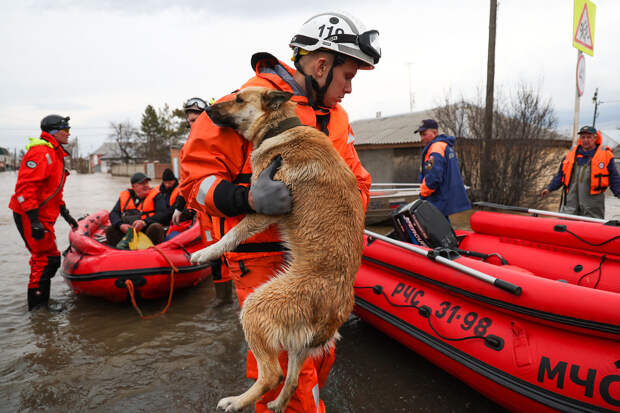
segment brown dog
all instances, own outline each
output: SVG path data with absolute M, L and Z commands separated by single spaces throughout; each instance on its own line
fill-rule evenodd
M 276 412 L 284 411 L 298 384 L 298 376 L 304 360 L 329 348 L 339 336 L 337 330 L 350 314 L 354 304 L 353 284 L 362 257 L 364 213 L 356 178 L 325 134 L 312 127 L 299 125 L 264 140 L 285 119 L 296 118 L 296 105 L 289 101 L 291 93 L 252 87 L 239 91 L 235 99 L 210 106 L 206 112 L 217 125 L 231 127 L 254 145 L 251 157 L 253 184 L 260 173 L 279 155 L 283 160 L 274 178 L 283 181 L 292 192 L 293 210 L 284 216 L 248 215 L 218 242 L 191 255 L 192 262 L 206 262 L 234 249 L 244 240 L 276 223 L 290 252 L 287 263 L 282 271 L 247 297 L 240 314 L 241 322 L 247 342 L 258 362 L 258 379 L 244 394 L 221 399 L 217 407 L 229 411 L 238 411 L 250 405 L 268 391 L 276 387 L 284 377 L 277 356 L 282 351 L 288 351 L 288 369 L 284 385 L 278 397 L 267 406 Z

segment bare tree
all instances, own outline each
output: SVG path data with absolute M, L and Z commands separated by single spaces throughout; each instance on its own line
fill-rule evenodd
M 136 128 L 128 121 L 118 123 L 110 122 L 110 127 L 113 131 L 109 135 L 117 144 L 123 159 L 126 162 L 136 157 L 135 149 L 138 132 Z
M 522 83 L 506 98 L 500 96 L 495 101 L 493 121 L 493 134 L 490 140 L 485 140 L 485 110 L 479 97 L 475 103 L 462 98 L 454 104 L 446 98 L 445 104 L 435 110 L 434 115 L 444 130 L 459 139 L 456 147 L 465 184 L 471 187 L 470 193 L 473 200 L 489 201 L 511 205 L 524 205 L 535 206 L 540 204 L 538 194 L 550 172 L 550 163 L 557 167 L 557 159 L 551 162 L 548 158 L 548 148 L 554 146 L 550 143 L 561 138 L 554 130 L 557 122 L 550 100 L 543 99 L 538 91 Z

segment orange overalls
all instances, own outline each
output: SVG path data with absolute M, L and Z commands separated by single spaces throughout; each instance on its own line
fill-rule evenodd
M 193 208 L 212 217 L 215 238 L 219 239 L 242 219 L 246 213 L 253 212 L 247 203 L 251 175 L 250 154 L 252 149 L 251 144 L 231 129 L 216 127 L 204 112 L 197 119 L 181 152 L 181 193 Z M 327 109 L 316 110 L 309 105 L 306 97 L 295 93 L 290 83 L 294 70 L 270 55 L 262 54 L 255 63 L 256 75 L 242 87 L 259 86 L 293 93 L 291 100 L 297 104 L 297 115 L 302 123 L 324 131 L 330 138 L 335 148 L 340 154 L 356 176 L 364 207 L 367 209 L 371 177 L 361 164 L 353 145 L 354 137 L 345 111 L 340 105 Z M 284 249 L 275 226 L 247 240 L 234 251 L 226 254 L 229 270 L 234 281 L 241 306 L 249 293 L 270 279 L 283 262 Z M 323 403 L 319 398 L 319 388 L 324 384 L 334 360 L 334 349 L 330 353 L 316 359 L 306 359 L 300 374 L 298 387 L 287 408 L 287 412 L 309 412 L 326 411 Z M 256 404 L 256 412 L 270 411 L 265 406 L 278 395 L 280 386 L 265 394 Z M 256 362 L 253 355 L 248 353 L 247 377 L 257 379 Z M 281 368 L 286 372 L 286 353 L 280 355 Z M 220 100 L 230 100 L 235 95 L 229 95 Z M 279 73 L 284 74 L 285 80 Z
M 42 131 L 40 139 L 32 139 L 21 162 L 14 193 L 9 204 L 9 208 L 14 211 L 14 216 L 17 227 L 25 242 L 26 246 L 31 253 L 30 265 L 31 270 L 28 289 L 42 289 L 49 295 L 50 282 L 60 265 L 60 255 L 55 242 L 54 224 L 64 203 L 63 198 L 63 189 L 69 171 L 65 170 L 63 160 L 67 153 L 51 134 Z M 41 240 L 34 239 L 31 235 L 30 220 L 25 212 L 38 209 L 38 217 L 46 231 L 44 236 Z

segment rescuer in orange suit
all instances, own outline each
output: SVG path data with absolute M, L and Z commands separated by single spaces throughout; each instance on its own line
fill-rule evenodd
M 45 308 L 51 311 L 59 311 L 63 308 L 59 303 L 49 304 L 51 281 L 60 265 L 61 260 L 55 239 L 54 224 L 60 214 L 73 229 L 77 228 L 77 222 L 70 214 L 63 199 L 63 191 L 68 172 L 64 166 L 64 157 L 69 155 L 61 145 L 67 144 L 70 133 L 69 118 L 56 115 L 48 115 L 41 120 L 41 138 L 31 138 L 26 148 L 27 152 L 22 159 L 15 188 L 15 192 L 10 201 L 9 207 L 13 212 L 15 223 L 31 254 L 30 265 L 31 269 L 27 297 L 29 311 L 38 308 Z
M 297 103 L 297 115 L 303 124 L 313 126 L 327 134 L 335 147 L 356 176 L 359 190 L 365 209 L 368 203 L 371 178 L 360 162 L 353 145 L 354 137 L 346 112 L 339 104 L 346 94 L 351 93 L 351 81 L 359 69 L 373 69 L 380 57 L 377 30 L 366 31 L 362 24 L 353 17 L 343 13 L 322 13 L 307 20 L 290 42 L 296 71 L 266 52 L 252 56 L 251 65 L 257 74 L 241 87 L 260 86 L 293 93 L 292 101 Z M 292 200 L 289 190 L 282 182 L 271 180 L 269 173 L 275 168 L 275 163 L 262 172 L 254 186 L 250 187 L 251 168 L 250 163 L 251 145 L 231 129 L 216 127 L 206 114 L 201 114 L 192 128 L 188 139 L 181 152 L 181 192 L 191 207 L 213 217 L 213 230 L 217 239 L 236 225 L 245 215 L 257 212 L 269 215 L 281 215 L 290 211 Z M 284 249 L 275 227 L 269 229 L 248 239 L 226 257 L 241 306 L 249 293 L 272 277 L 283 264 Z M 299 385 L 287 408 L 287 412 L 325 412 L 325 407 L 319 396 L 319 388 L 323 386 L 334 361 L 334 348 L 317 359 L 306 359 L 299 377 Z M 257 413 L 269 411 L 265 404 L 276 398 L 282 386 L 266 393 L 255 405 Z M 255 357 L 248 353 L 247 374 L 249 378 L 258 378 Z M 286 354 L 282 353 L 279 361 L 286 373 Z M 233 94 L 220 99 L 225 100 L 235 98 Z

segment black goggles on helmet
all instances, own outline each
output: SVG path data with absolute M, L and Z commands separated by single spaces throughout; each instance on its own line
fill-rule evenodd
M 358 36 L 358 44 L 361 50 L 365 53 L 373 58 L 376 65 L 381 57 L 381 50 L 379 42 L 379 32 L 376 30 L 371 30 L 363 33 Z
M 375 64 L 377 64 L 381 56 L 381 49 L 379 43 L 379 32 L 376 30 L 370 30 L 358 35 L 352 34 L 337 34 L 327 37 L 322 40 L 337 43 L 350 43 L 358 45 L 361 51 L 372 58 Z M 319 39 L 315 39 L 304 35 L 295 35 L 291 42 L 295 42 L 300 44 L 309 46 L 314 45 L 319 42 Z
M 205 101 L 200 98 L 192 98 L 187 100 L 184 104 L 184 108 L 186 111 L 189 110 L 197 110 L 204 111 L 208 105 Z

